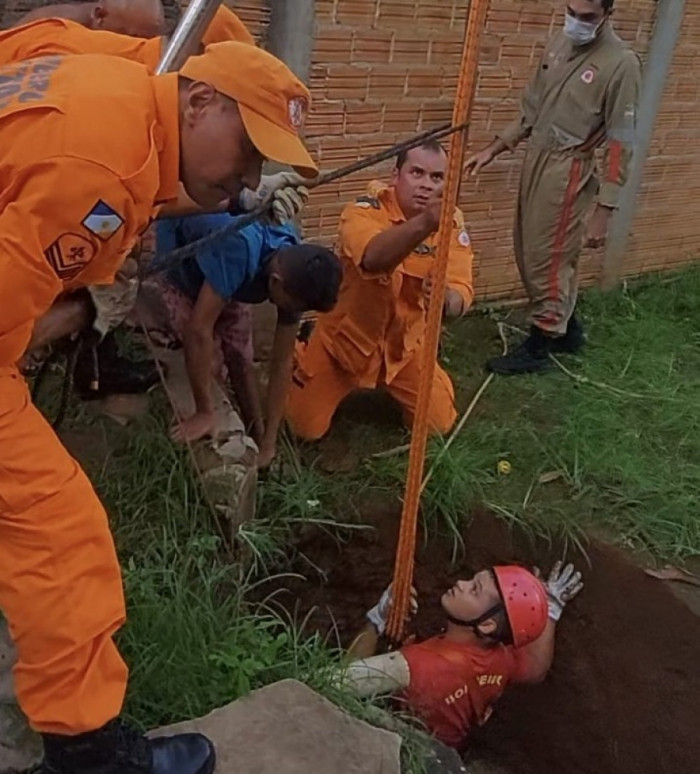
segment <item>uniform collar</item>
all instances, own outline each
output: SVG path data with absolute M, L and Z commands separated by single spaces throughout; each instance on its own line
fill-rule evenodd
M 156 109 L 156 125 L 154 129 L 154 138 L 159 159 L 160 186 L 156 196 L 156 204 L 161 204 L 167 201 L 178 199 L 179 190 L 180 154 L 179 141 L 180 137 L 179 119 L 178 78 L 177 73 L 170 73 L 152 77 L 152 83 Z
M 407 218 L 401 209 L 397 200 L 394 186 L 388 185 L 379 181 L 373 181 L 368 188 L 368 195 L 378 199 L 382 204 L 386 210 L 390 220 L 394 223 L 400 223 L 405 222 Z

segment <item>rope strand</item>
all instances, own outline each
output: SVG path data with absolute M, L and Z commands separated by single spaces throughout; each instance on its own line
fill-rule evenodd
M 454 212 L 458 200 L 467 130 L 477 79 L 479 43 L 488 7 L 488 0 L 472 0 L 467 19 L 460 71 L 452 122 L 452 126 L 465 126 L 463 130 L 453 134 L 450 143 L 448 171 L 445 182 L 434 269 L 432 273 L 433 285 L 427 314 L 425 338 L 421 358 L 421 368 L 416 409 L 413 426 L 408 469 L 392 589 L 393 602 L 387 629 L 390 638 L 397 643 L 402 639 L 406 619 L 409 613 L 414 566 L 418 516 L 428 433 L 429 409 L 441 328 L 443 299 L 445 293 L 451 234 Z

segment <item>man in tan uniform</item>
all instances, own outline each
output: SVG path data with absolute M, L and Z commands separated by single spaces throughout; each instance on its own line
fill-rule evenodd
M 640 64 L 637 56 L 615 35 L 610 22 L 614 0 L 567 0 L 565 28 L 548 43 L 540 63 L 522 96 L 520 114 L 488 147 L 468 160 L 465 167 L 471 174 L 479 171 L 505 150 L 513 150 L 521 140 L 530 139 L 523 163 L 514 233 L 514 249 L 518 267 L 531 304 L 532 325 L 529 337 L 511 354 L 490 360 L 487 367 L 496 373 L 511 374 L 544 370 L 550 365 L 549 352 L 578 352 L 584 341 L 582 325 L 575 315 L 578 259 L 583 246 L 597 248 L 604 245 L 609 221 L 625 183 L 634 147 L 635 115 L 640 83 Z M 594 150 L 605 143 L 602 183 L 597 174 Z

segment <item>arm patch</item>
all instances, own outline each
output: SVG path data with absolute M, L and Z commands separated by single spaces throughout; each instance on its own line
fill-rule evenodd
M 377 198 L 365 195 L 365 196 L 356 197 L 355 206 L 366 208 L 370 207 L 379 210 L 381 207 L 379 200 Z

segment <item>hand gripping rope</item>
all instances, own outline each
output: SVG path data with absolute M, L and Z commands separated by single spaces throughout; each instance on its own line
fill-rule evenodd
M 409 139 L 396 144 L 382 151 L 338 169 L 327 172 L 308 182 L 305 187 L 312 189 L 335 181 L 385 161 L 403 152 L 419 146 L 430 139 L 439 140 L 466 128 L 466 124 L 458 125 L 443 124 L 433 129 L 420 133 Z M 167 253 L 157 255 L 145 270 L 145 276 L 150 276 L 174 265 L 193 255 L 202 248 L 223 238 L 241 230 L 268 213 L 269 202 L 253 210 L 240 216 L 229 224 L 196 241 Z

